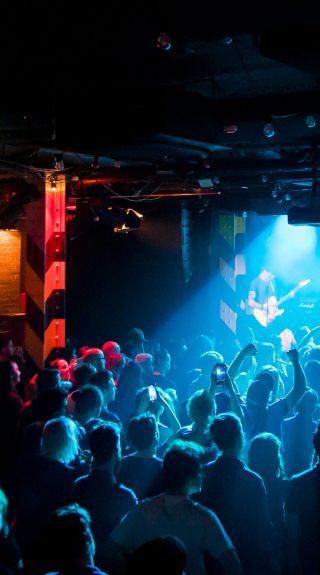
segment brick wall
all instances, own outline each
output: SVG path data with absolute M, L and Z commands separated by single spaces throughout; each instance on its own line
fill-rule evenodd
M 0 314 L 13 314 L 21 312 L 20 299 L 20 269 L 21 247 L 21 235 L 20 231 L 4 230 L 0 230 Z

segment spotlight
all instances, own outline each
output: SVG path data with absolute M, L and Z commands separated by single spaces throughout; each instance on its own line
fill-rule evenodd
M 54 168 L 58 170 L 63 171 L 64 169 L 64 165 L 63 154 L 61 153 L 58 154 L 57 153 L 54 159 Z
M 238 130 L 238 125 L 234 124 L 229 124 L 231 125 L 225 125 L 223 128 L 223 132 L 226 134 L 230 135 L 235 134 Z
M 275 131 L 274 127 L 272 123 L 267 123 L 264 125 L 263 132 L 264 136 L 267 138 L 271 138 L 275 135 Z
M 51 192 L 57 192 L 57 187 L 56 180 L 57 179 L 53 178 L 51 180 Z
M 223 43 L 226 45 L 231 45 L 233 41 L 233 38 L 230 36 L 225 37 L 223 39 Z
M 163 51 L 169 51 L 172 47 L 172 42 L 169 33 L 165 32 L 160 32 L 157 38 L 157 48 L 158 48 Z
M 317 123 L 316 118 L 312 115 L 308 115 L 307 117 L 306 115 L 305 123 L 308 128 L 313 128 L 315 127 Z
M 290 201 L 291 199 L 290 193 L 287 192 L 284 196 L 284 198 L 286 201 Z
M 97 155 L 95 155 L 93 160 L 91 166 L 93 169 L 99 169 L 100 167 L 99 160 L 99 156 Z
M 140 213 L 130 208 L 125 211 L 125 215 L 123 220 L 118 223 L 114 228 L 114 233 L 128 233 L 128 232 L 139 228 L 143 219 L 143 215 Z
M 276 188 L 272 190 L 271 194 L 272 198 L 276 199 L 278 197 L 277 190 Z

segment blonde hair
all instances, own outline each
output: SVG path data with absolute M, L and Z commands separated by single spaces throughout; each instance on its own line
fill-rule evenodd
M 48 421 L 44 427 L 42 435 L 42 451 L 44 455 L 51 459 L 67 464 L 74 460 L 77 455 L 79 450 L 78 437 L 78 430 L 76 424 L 69 418 L 65 416 L 61 416 L 61 417 Z

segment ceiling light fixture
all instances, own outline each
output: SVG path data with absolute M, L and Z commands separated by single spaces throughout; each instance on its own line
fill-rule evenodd
M 270 122 L 269 122 L 265 124 L 263 129 L 263 133 L 266 138 L 272 138 L 275 134 L 275 130 L 273 124 Z
M 157 48 L 161 50 L 166 52 L 170 50 L 172 47 L 172 42 L 170 34 L 166 32 L 160 32 L 157 38 Z
M 91 167 L 94 169 L 98 169 L 100 168 L 99 157 L 98 155 L 95 155 L 92 162 Z
M 53 177 L 52 176 L 51 183 L 51 192 L 57 192 L 57 186 L 56 179 Z
M 305 123 L 308 128 L 313 128 L 315 127 L 317 123 L 316 118 L 312 115 L 308 115 L 307 117 L 306 115 Z

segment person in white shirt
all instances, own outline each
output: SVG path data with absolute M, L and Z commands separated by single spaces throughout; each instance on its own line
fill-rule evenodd
M 164 456 L 163 467 L 164 480 L 167 488 L 165 492 L 150 499 L 146 499 L 133 508 L 113 531 L 105 548 L 107 564 L 111 572 L 123 573 L 125 569 L 125 563 L 124 554 L 128 551 L 136 549 L 145 542 L 165 535 L 174 536 L 181 540 L 186 547 L 187 555 L 186 575 L 206 575 L 204 559 L 205 554 L 213 563 L 217 561 L 223 567 L 225 575 L 237 575 L 241 573 L 241 566 L 233 544 L 215 514 L 201 505 L 191 500 L 189 496 L 201 490 L 202 474 L 199 449 L 193 442 L 175 441 Z

